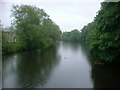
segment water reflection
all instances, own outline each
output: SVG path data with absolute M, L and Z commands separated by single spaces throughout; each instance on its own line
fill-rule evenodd
M 92 76 L 94 83 L 94 88 L 120 88 L 120 77 L 119 79 L 120 75 L 120 69 L 119 71 L 120 66 L 106 65 L 94 65 L 92 69 Z
M 8 59 L 10 60 L 7 60 L 7 56 L 5 58 L 3 58 L 3 76 L 4 74 L 3 81 L 3 87 L 10 88 L 15 88 L 15 87 L 19 88 L 23 87 L 21 88 L 33 88 L 37 86 L 39 83 L 39 87 L 45 84 L 49 77 L 52 72 L 53 68 L 59 63 L 59 58 L 60 58 L 57 53 L 57 50 L 55 48 L 51 48 L 51 49 L 45 51 L 41 53 L 35 52 L 37 51 L 25 52 L 21 53 L 10 56 L 8 56 L 9 57 Z
M 42 52 L 41 54 L 39 51 L 33 51 L 18 53 L 12 55 L 4 56 L 3 57 L 3 87 L 6 88 L 42 88 L 40 87 L 47 88 L 96 88 L 119 87 L 120 80 L 119 76 L 120 76 L 119 66 L 103 65 L 94 65 L 91 61 L 89 52 L 88 48 L 84 45 L 86 44 L 74 43 L 62 43 L 56 48 L 52 48 Z
M 75 43 L 69 42 L 65 42 L 63 43 L 62 44 L 63 48 L 68 49 L 70 49 L 75 52 L 79 51 L 80 47 L 81 47 L 80 43 L 74 42 Z
M 59 72 L 56 72 L 60 74 L 62 73 L 61 78 L 62 76 L 61 80 L 54 78 L 59 81 L 56 83 L 60 83 L 58 84 L 55 83 L 54 85 L 55 85 L 54 87 L 59 88 L 92 88 L 93 86 L 93 84 L 90 75 L 91 77 L 90 69 L 91 71 L 91 66 L 89 64 L 87 59 L 86 54 L 83 50 L 82 48 L 83 48 L 80 43 L 72 43 L 66 42 L 68 43 L 62 43 L 60 46 L 60 48 L 61 62 L 58 69 Z M 55 76 L 58 77 L 59 79 L 59 76 Z M 51 86 L 52 88 L 53 88 L 53 86 Z

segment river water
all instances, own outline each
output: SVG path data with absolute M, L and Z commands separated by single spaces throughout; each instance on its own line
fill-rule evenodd
M 120 89 L 120 72 L 119 67 L 115 66 L 107 65 L 95 65 L 91 64 L 91 61 L 89 57 L 89 53 L 85 45 L 78 43 L 60 43 L 60 44 L 55 47 L 56 48 L 51 48 L 41 52 L 39 51 L 33 51 L 16 53 L 11 55 L 7 55 L 3 56 L 3 84 L 3 88 L 100 88 L 115 87 L 119 87 Z

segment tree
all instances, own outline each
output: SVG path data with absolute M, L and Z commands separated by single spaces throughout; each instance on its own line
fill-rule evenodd
M 17 35 L 17 41 L 21 44 L 21 48 L 24 49 L 28 50 L 29 49 L 47 48 L 53 45 L 58 39 L 59 38 L 60 38 L 60 34 L 61 34 L 60 31 L 59 27 L 55 24 L 53 24 L 53 22 L 50 18 L 49 20 L 49 15 L 47 15 L 43 9 L 40 9 L 34 6 L 26 5 L 20 5 L 22 6 L 15 5 L 17 6 L 13 6 L 12 12 L 12 16 L 16 19 L 14 19 L 14 23 L 13 24 L 16 29 Z M 59 34 L 59 35 L 57 35 L 58 37 L 57 39 L 56 35 L 56 34 Z M 54 41 L 53 39 L 54 36 Z M 51 38 L 50 36 L 51 34 Z
M 43 28 L 42 26 L 43 30 L 45 30 L 46 35 L 50 38 L 55 42 L 57 42 L 61 40 L 61 36 L 62 32 L 60 30 L 59 26 L 54 23 L 51 19 L 46 19 L 48 20 L 44 20 L 43 24 Z
M 42 10 L 44 9 L 39 9 L 39 8 L 28 5 L 20 5 L 22 6 L 15 5 L 17 6 L 13 6 L 12 13 L 13 16 L 15 17 L 14 22 L 13 24 L 15 25 L 17 33 L 18 38 L 17 38 L 19 41 L 23 49 L 32 49 L 38 47 L 38 44 L 40 44 L 39 38 L 40 38 L 41 35 L 42 37 L 41 26 L 40 28 L 41 24 L 42 26 L 43 20 L 48 18 L 48 15 Z
M 82 28 L 81 31 L 80 41 L 82 42 L 89 43 L 89 38 L 90 34 L 94 27 L 94 22 L 92 22 Z
M 66 41 L 79 42 L 80 40 L 80 31 L 76 29 L 75 29 L 70 32 L 63 32 L 62 36 L 62 40 L 65 41 Z
M 94 27 L 94 31 L 93 29 L 90 36 L 90 47 L 93 55 L 95 59 L 96 58 L 101 61 L 106 62 L 118 61 L 118 57 L 120 56 L 120 21 L 119 23 L 120 17 L 120 2 L 115 3 L 109 2 L 103 2 L 101 5 L 101 9 L 98 13 L 98 14 L 95 18 L 94 23 L 95 23 Z

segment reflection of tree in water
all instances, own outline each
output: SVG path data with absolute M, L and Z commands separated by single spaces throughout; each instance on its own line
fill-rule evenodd
M 86 56 L 89 56 L 90 52 L 89 54 L 89 48 L 87 44 L 85 43 L 81 43 L 80 42 L 81 48 L 84 54 L 85 52 Z
M 80 43 L 76 42 L 72 43 L 69 44 L 72 50 L 73 49 L 74 51 L 78 51 L 80 47 Z
M 41 54 L 37 52 L 34 51 L 30 52 L 25 52 L 19 55 L 18 70 L 18 85 L 20 85 L 20 87 L 29 88 L 35 88 L 39 83 L 41 86 L 44 85 L 52 72 L 53 68 L 59 63 L 59 55 L 58 57 L 57 52 L 55 48 L 53 49 L 54 48 L 47 50 L 41 53 Z
M 64 42 L 62 43 L 63 47 L 63 48 L 67 49 L 65 48 L 71 49 L 76 52 L 77 51 L 79 51 L 80 45 L 80 43 L 78 42 Z
M 90 52 L 90 50 L 88 44 L 84 43 L 80 43 L 82 52 L 84 53 L 88 61 L 92 68 L 92 61 L 93 63 L 92 58 Z
M 94 88 L 120 88 L 120 73 L 119 66 L 105 65 L 94 65 L 92 69 L 92 76 L 94 84 Z
M 94 86 L 94 88 L 120 88 L 120 69 L 119 71 L 120 66 L 116 65 L 96 65 L 92 62 L 94 61 L 92 57 L 89 55 L 91 55 L 89 51 L 89 49 L 87 45 L 83 43 L 80 44 L 82 48 L 81 47 L 82 50 L 86 55 L 88 59 L 90 64 L 91 64 L 92 69 L 91 72 L 91 76 L 93 80 Z

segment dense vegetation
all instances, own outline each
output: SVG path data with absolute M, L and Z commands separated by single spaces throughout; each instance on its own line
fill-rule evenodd
M 101 3 L 101 8 L 95 18 L 93 22 L 89 23 L 88 25 L 83 27 L 81 31 L 71 37 L 71 33 L 74 31 L 68 32 L 63 33 L 63 37 L 66 37 L 62 39 L 64 40 L 65 42 L 66 38 L 71 38 L 66 40 L 72 41 L 77 41 L 75 40 L 74 38 L 78 35 L 79 40 L 77 40 L 78 41 L 80 42 L 84 42 L 88 44 L 89 44 L 89 49 L 90 47 L 91 54 L 95 60 L 103 62 L 105 62 L 109 63 L 115 61 L 119 61 L 118 57 L 120 56 L 120 20 L 120 2 L 115 3 L 111 2 L 105 2 Z
M 63 42 L 64 41 L 77 42 L 83 42 L 88 44 L 89 40 L 90 33 L 93 29 L 94 25 L 94 22 L 92 22 L 82 28 L 81 30 L 76 30 L 78 29 L 73 30 L 70 32 L 63 32 L 62 37 Z
M 62 36 L 62 40 L 65 41 L 69 41 L 76 42 L 80 41 L 80 31 L 76 29 L 74 30 L 73 30 L 70 32 L 63 32 Z
M 90 34 L 91 34 L 90 37 L 90 44 L 91 52 L 95 58 L 101 61 L 106 62 L 111 62 L 115 60 L 119 61 L 118 57 L 120 56 L 120 21 L 119 23 L 120 17 L 120 2 L 116 3 L 110 3 L 112 2 L 106 3 L 108 2 L 103 2 L 101 5 L 101 9 L 98 13 L 98 14 L 95 19 L 94 22 L 94 28 Z
M 92 22 L 82 28 L 81 30 L 81 34 L 80 38 L 82 42 L 89 44 L 90 39 L 89 41 L 90 34 L 94 27 L 94 22 Z
M 43 9 L 40 9 L 36 7 L 28 5 L 20 5 L 22 6 L 15 5 L 17 6 L 13 6 L 12 13 L 13 18 L 14 16 L 14 20 L 12 24 L 13 32 L 17 33 L 16 34 L 16 42 L 14 43 L 5 43 L 5 42 L 3 39 L 3 46 L 2 44 L 3 49 L 3 53 L 8 53 L 15 52 L 19 50 L 26 50 L 45 49 L 55 45 L 60 39 L 61 35 L 61 32 L 59 28 L 49 17 L 49 15 L 47 15 Z M 4 39 L 4 35 L 3 38 Z

